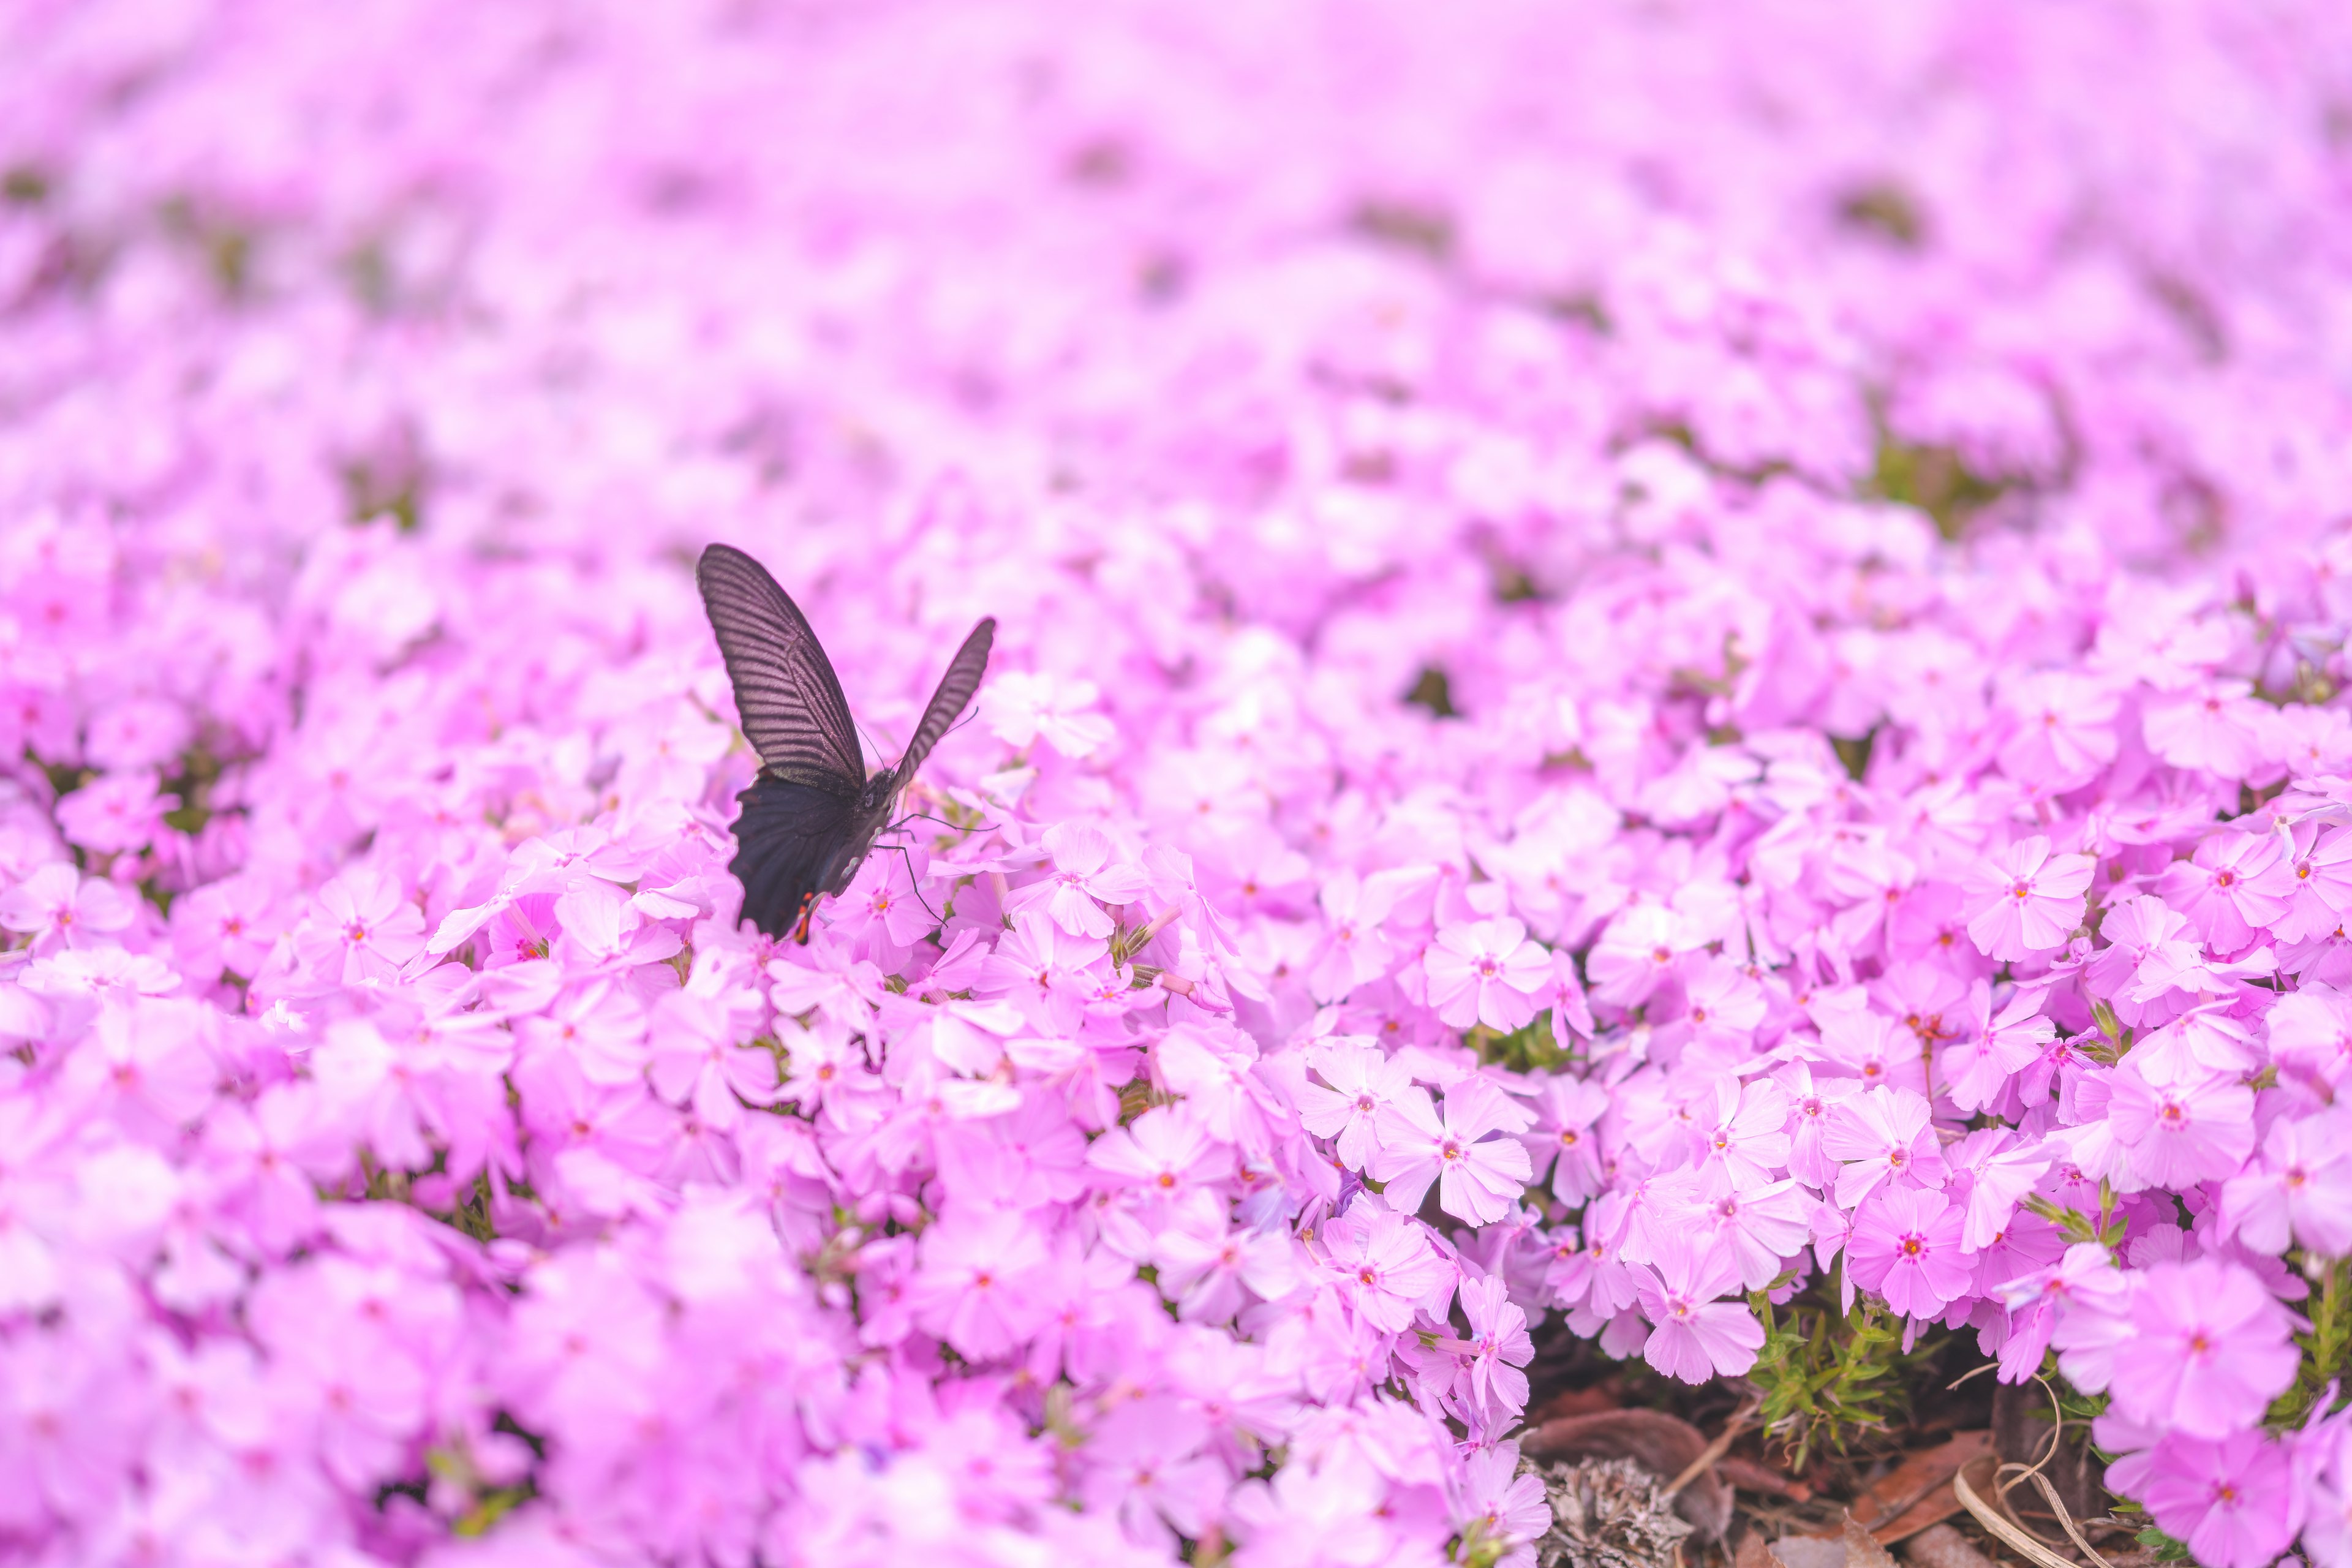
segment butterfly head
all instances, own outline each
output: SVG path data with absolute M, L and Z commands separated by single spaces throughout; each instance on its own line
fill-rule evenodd
M 862 814 L 868 815 L 883 812 L 897 791 L 897 778 L 894 771 L 887 769 L 876 773 L 867 780 L 860 795 L 857 810 Z

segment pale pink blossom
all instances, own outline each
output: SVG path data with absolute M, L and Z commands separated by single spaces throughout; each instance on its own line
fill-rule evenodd
M 1515 918 L 1507 917 L 1443 927 L 1424 957 L 1429 981 L 1429 1001 L 1444 1022 L 1458 1027 L 1477 1024 L 1506 1034 L 1524 1026 L 1535 1017 L 1538 996 L 1550 978 L 1550 958 L 1541 945 L 1527 938 L 1524 925 Z
M 1009 907 L 1018 910 L 1040 903 L 1061 929 L 1077 937 L 1102 938 L 1111 935 L 1116 924 L 1102 905 L 1125 905 L 1142 896 L 1148 884 L 1140 869 L 1113 860 L 1118 847 L 1102 830 L 1085 824 L 1065 823 L 1047 830 L 1042 840 L 1053 867 L 1044 880 L 1018 892 Z
M 2061 947 L 2081 920 L 2094 868 L 2090 856 L 2052 853 L 2049 838 L 2038 835 L 2024 838 L 1969 868 L 1965 883 L 1970 898 L 1968 934 L 1981 951 L 1995 959 L 2018 959 Z
M 1526 1119 L 1510 1115 L 1511 1107 L 1492 1090 L 1473 1095 L 1474 1080 L 1446 1096 L 1443 1117 L 1423 1090 L 1410 1088 L 1381 1108 L 1376 1128 L 1381 1147 L 1369 1164 L 1367 1173 L 1385 1183 L 1384 1199 L 1403 1213 L 1417 1210 L 1433 1180 L 1438 1184 L 1440 1206 L 1458 1217 L 1481 1226 L 1500 1218 L 1517 1202 L 1532 1173 L 1526 1148 L 1513 1137 L 1497 1135 L 1525 1128 Z
M 1454 1268 L 1438 1253 L 1417 1225 L 1407 1216 L 1378 1204 L 1360 1202 L 1324 1227 L 1323 1242 L 1334 1278 L 1359 1318 L 1383 1332 L 1398 1332 L 1412 1324 L 1415 1311 L 1442 1289 L 1450 1294 Z
M 1636 1271 L 1635 1279 L 1643 1312 L 1653 1326 L 1643 1354 L 1654 1368 L 1686 1382 L 1700 1383 L 1714 1375 L 1736 1376 L 1750 1368 L 1765 1342 L 1764 1330 L 1742 1301 L 1717 1300 L 1738 1287 L 1738 1276 L 1727 1249 L 1708 1240 L 1696 1240 L 1676 1235 L 1668 1241 L 1653 1267 Z

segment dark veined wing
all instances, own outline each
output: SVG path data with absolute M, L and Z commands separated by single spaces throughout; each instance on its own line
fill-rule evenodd
M 741 915 L 772 938 L 796 933 L 814 897 L 830 890 L 826 885 L 852 847 L 856 805 L 830 790 L 764 776 L 739 795 L 742 810 L 733 827 L 739 848 L 729 868 L 745 889 Z
M 782 779 L 856 794 L 866 777 L 859 742 L 839 680 L 807 621 L 764 567 L 747 554 L 724 544 L 711 544 L 703 552 L 697 567 L 698 583 L 732 685 L 745 734 L 762 759 L 766 772 Z
M 951 661 L 893 773 L 894 787 L 903 788 L 911 780 L 918 767 L 971 701 L 982 678 L 992 644 L 995 621 L 986 616 L 971 631 Z

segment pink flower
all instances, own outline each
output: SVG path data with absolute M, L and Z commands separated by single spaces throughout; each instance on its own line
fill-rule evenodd
M 1358 1317 L 1382 1332 L 1398 1332 L 1412 1325 L 1415 1310 L 1443 1289 L 1450 1295 L 1453 1268 L 1430 1244 L 1425 1231 L 1409 1217 L 1374 1203 L 1360 1201 L 1324 1227 L 1323 1239 L 1334 1276 Z
M 1360 879 L 1354 870 L 1343 868 L 1323 886 L 1318 898 L 1328 924 L 1324 945 L 1308 973 L 1312 994 L 1320 1001 L 1341 1001 L 1355 988 L 1386 974 L 1394 963 L 1395 948 L 1380 928 L 1396 900 L 1395 884 L 1377 878 Z
M 2237 1241 L 2254 1251 L 2274 1257 L 2284 1254 L 2292 1239 L 2317 1256 L 2338 1258 L 2352 1250 L 2352 1128 L 2342 1110 L 2305 1121 L 2284 1117 L 2271 1124 L 2258 1164 L 2227 1180 L 2222 1189 L 2221 1225 Z
M 175 958 L 192 977 L 217 979 L 224 969 L 248 979 L 258 974 L 282 927 L 282 916 L 268 879 L 243 873 L 201 887 L 174 901 L 171 914 Z M 5 911 L 5 896 L 0 896 L 0 911 Z
M 1816 1006 L 1815 1014 L 1822 1042 L 1814 1062 L 1826 1068 L 1852 1072 L 1865 1089 L 1884 1086 L 1923 1095 L 1927 1087 L 1919 1034 L 1893 1018 L 1858 1005 L 1853 1006 Z
M 1503 1217 L 1517 1202 L 1532 1173 L 1526 1148 L 1513 1138 L 1488 1135 L 1526 1127 L 1526 1118 L 1481 1079 L 1472 1079 L 1447 1093 L 1443 1121 L 1425 1092 L 1411 1088 L 1381 1108 L 1378 1127 L 1381 1146 L 1367 1173 L 1387 1184 L 1383 1196 L 1394 1207 L 1406 1214 L 1417 1210 L 1433 1179 L 1438 1184 L 1441 1207 L 1458 1217 L 1481 1226 Z
M 1463 1281 L 1458 1296 L 1470 1329 L 1460 1384 L 1466 1390 L 1470 1405 L 1503 1426 L 1525 1408 L 1530 1388 L 1523 1368 L 1532 1360 L 1535 1349 L 1528 1332 L 1526 1312 L 1508 1300 L 1503 1281 L 1493 1275 Z
M 1024 750 L 1041 739 L 1065 757 L 1083 760 L 1109 743 L 1117 730 L 1108 719 L 1088 710 L 1096 706 L 1101 692 L 1092 680 L 1066 679 L 1047 672 L 1004 671 L 990 680 L 980 697 L 980 714 L 993 733 L 1015 748 Z
M 1078 823 L 1061 823 L 1047 830 L 1042 840 L 1055 868 L 1043 881 L 1019 890 L 1008 906 L 1016 910 L 1041 903 L 1056 924 L 1074 936 L 1103 938 L 1111 935 L 1116 924 L 1101 905 L 1126 905 L 1141 897 L 1149 885 L 1141 871 L 1130 866 L 1112 863 L 1116 847 L 1110 837 L 1094 826 Z
M 652 1048 L 647 1075 L 656 1091 L 674 1103 L 690 1104 L 706 1125 L 730 1131 L 740 1123 L 742 1105 L 764 1106 L 775 1102 L 780 1094 L 776 1059 L 768 1050 L 740 1046 L 728 1007 L 709 996 L 677 991 L 665 995 L 656 1008 L 649 1031 Z
M 1234 1173 L 1234 1155 L 1231 1147 L 1216 1141 L 1188 1105 L 1172 1105 L 1148 1110 L 1129 1126 L 1109 1129 L 1087 1149 L 1087 1163 L 1104 1174 L 1097 1179 L 1108 1185 L 1138 1187 L 1152 1198 L 1171 1198 L 1194 1188 L 1224 1181 Z
M 1519 1473 L 1519 1445 L 1509 1441 L 1483 1448 L 1470 1456 L 1465 1465 L 1465 1511 L 1470 1516 L 1462 1522 L 1465 1539 L 1521 1550 L 1542 1537 L 1555 1522 L 1541 1475 Z M 1502 1561 L 1514 1561 L 1508 1554 Z
M 1551 978 L 1550 956 L 1541 945 L 1527 938 L 1522 922 L 1505 916 L 1485 921 L 1442 927 L 1425 956 L 1430 1001 L 1444 1022 L 1458 1028 L 1478 1024 L 1505 1034 L 1521 1028 L 1533 1020 L 1538 1005 L 1536 998 Z
M 2344 1568 L 2352 1563 L 2352 1453 L 2347 1453 L 2347 1438 L 2352 1438 L 2352 1428 L 2339 1420 L 2307 1431 L 2299 1445 L 2311 1471 L 2308 1499 L 2308 1521 L 2301 1542 L 2307 1554 L 2323 1568 Z
M 2056 1025 L 2041 1016 L 2045 994 L 2028 987 L 2011 996 L 1996 1016 L 1990 1007 L 1990 986 L 1979 979 L 1970 992 L 1973 1030 L 1942 1047 L 1940 1060 L 1954 1104 L 1966 1112 L 1984 1110 L 1998 1103 L 2013 1076 L 2038 1060 L 2056 1036 Z
M 1209 1225 L 1192 1229 L 1181 1224 L 1159 1234 L 1152 1246 L 1160 1289 L 1178 1303 L 1179 1314 L 1185 1321 L 1225 1322 L 1252 1297 L 1263 1300 L 1278 1300 L 1295 1289 L 1297 1279 L 1293 1240 L 1285 1231 L 1218 1231 Z
M 2286 1448 L 2258 1432 L 2246 1431 L 2211 1440 L 2184 1432 L 2168 1434 L 2148 1457 L 2137 1494 L 2162 1531 L 2187 1543 L 2198 1563 L 2215 1568 L 2263 1568 L 2286 1549 L 2303 1525 L 2306 1503 Z
M 1318 1137 L 1335 1140 L 1338 1157 L 1349 1167 L 1362 1170 L 1380 1149 L 1380 1116 L 1402 1098 L 1422 1092 L 1412 1088 L 1411 1069 L 1393 1061 L 1371 1045 L 1348 1038 L 1321 1043 L 1309 1053 L 1310 1066 L 1325 1083 L 1307 1082 L 1302 1087 L 1301 1122 L 1307 1131 Z
M 2049 838 L 2039 835 L 2024 838 L 1969 868 L 1964 881 L 1969 896 L 1968 934 L 1979 950 L 1994 959 L 2014 960 L 2062 947 L 2081 921 L 2095 864 L 2090 857 L 2077 854 L 2052 855 Z
M 1319 1473 L 1297 1461 L 1278 1469 L 1271 1481 L 1246 1479 L 1234 1491 L 1229 1510 L 1244 1543 L 1234 1558 L 1234 1568 L 1377 1568 L 1398 1560 L 1400 1543 L 1387 1523 L 1387 1488 L 1378 1472 L 1366 1464 L 1328 1465 Z
M 1878 1191 L 1857 1210 L 1848 1246 L 1853 1281 L 1860 1287 L 1878 1292 L 1896 1312 L 1916 1317 L 1932 1317 L 1968 1290 L 1971 1270 L 1962 1253 L 1963 1213 L 1939 1193 L 1892 1188 Z
M 1564 1203 L 1578 1204 L 1598 1192 L 1601 1184 L 1601 1152 L 1595 1124 L 1609 1107 L 1608 1092 L 1595 1083 L 1555 1074 L 1545 1079 L 1538 1101 L 1539 1134 L 1528 1138 L 1533 1161 L 1532 1173 L 1538 1175 L 1549 1163 L 1552 1193 Z
M 2087 781 L 2116 757 L 2118 741 L 2113 725 L 2120 704 L 2110 684 L 2068 672 L 2040 671 L 2021 677 L 2010 686 L 2006 702 L 2013 716 L 2013 728 L 1999 752 L 2000 766 L 2011 777 L 2057 794 Z
M 911 949 L 940 925 L 937 896 L 927 896 L 921 885 L 928 859 L 919 850 L 904 851 L 886 845 L 871 854 L 833 910 L 833 924 L 844 936 L 858 939 L 864 953 L 887 973 L 897 973 L 905 967 Z
M 1657 904 L 1642 904 L 1628 910 L 1612 921 L 1586 960 L 1594 998 L 1613 1006 L 1630 1008 L 1642 1005 L 1674 971 L 1681 953 L 1697 945 L 1685 921 Z
M 1786 1261 L 1801 1254 L 1811 1236 L 1810 1221 L 1818 1203 L 1792 1178 L 1744 1188 L 1735 1184 L 1727 1173 L 1709 1171 L 1696 1198 L 1717 1242 L 1737 1262 L 1741 1285 L 1748 1289 L 1763 1289 L 1781 1272 Z
M 1737 1068 L 1746 1067 L 1753 1054 L 1756 1030 L 1767 1016 L 1768 1006 L 1761 986 L 1738 965 L 1718 958 L 1686 981 L 1686 1008 L 1683 1021 L 1691 1034 L 1687 1050 L 1698 1060 Z M 1556 1017 L 1555 1033 L 1560 1032 Z
M 1021 1008 L 1041 1032 L 1060 1036 L 1076 1030 L 1108 965 L 1108 944 L 1096 938 L 1068 933 L 1045 913 L 1031 910 L 1013 917 L 1013 930 L 1003 938 L 982 965 L 982 993 L 1006 999 Z
M 180 706 L 152 697 L 134 697 L 109 704 L 93 717 L 87 730 L 86 749 L 89 760 L 105 769 L 141 769 L 164 764 L 186 745 L 190 728 L 188 712 Z
M 362 867 L 338 877 L 320 889 L 315 911 L 295 940 L 304 967 L 326 984 L 350 985 L 370 980 L 385 982 L 425 949 L 425 924 L 422 911 L 404 897 L 399 884 L 383 870 Z
M 2116 1408 L 2126 1417 L 2147 1426 L 2211 1438 L 2222 1437 L 2259 1423 L 2271 1399 L 2294 1382 L 2300 1357 L 2290 1339 L 2292 1319 L 2248 1268 L 2208 1257 L 2189 1263 L 2162 1263 L 2145 1269 L 2132 1309 L 2133 1350 L 2117 1360 L 2111 1391 Z
M 1698 1383 L 1716 1375 L 1738 1376 L 1751 1367 L 1765 1341 L 1764 1330 L 1742 1302 L 1717 1300 L 1738 1288 L 1738 1279 L 1727 1249 L 1710 1243 L 1696 1243 L 1680 1233 L 1669 1232 L 1653 1266 L 1634 1272 L 1643 1313 L 1653 1326 L 1643 1353 L 1656 1370 L 1686 1382 Z
M 1790 1100 L 1785 1089 L 1767 1079 L 1740 1086 L 1720 1077 L 1715 1083 L 1715 1123 L 1702 1133 L 1703 1160 L 1720 1167 L 1736 1188 L 1765 1185 L 1785 1166 L 1791 1144 L 1785 1130 L 1790 1119 Z
M 2113 1135 L 2126 1153 L 2119 1189 L 2132 1192 L 2149 1186 L 2181 1187 L 2236 1174 L 2254 1147 L 2253 1093 L 2231 1076 L 2191 1066 L 2177 1079 L 2152 1080 L 2137 1050 L 2112 1076 L 2113 1098 L 2108 1114 Z
M 2234 784 L 2259 763 L 2263 708 L 2248 696 L 2249 686 L 2242 680 L 2217 680 L 2205 690 L 2192 689 L 2155 699 L 2145 710 L 2142 724 L 2149 750 L 2174 766 L 2210 773 Z
M 1089 1467 L 1081 1491 L 1090 1510 L 1118 1515 L 1129 1540 L 1172 1551 L 1178 1533 L 1197 1538 L 1215 1516 L 1230 1480 L 1223 1464 L 1196 1451 L 1206 1436 L 1203 1425 L 1165 1400 L 1126 1403 L 1112 1412 L 1092 1436 L 1085 1451 Z
M 1897 1178 L 1907 1182 L 1941 1183 L 1945 1167 L 1930 1121 L 1930 1107 L 1918 1094 L 1900 1088 L 1871 1089 L 1834 1103 L 1827 1110 L 1821 1147 L 1829 1157 L 1845 1163 L 1835 1182 L 1835 1202 L 1850 1209 L 1882 1184 Z
M 205 1047 L 205 1037 L 213 1026 L 209 1010 L 182 1001 L 143 998 L 101 1009 L 89 1038 L 68 1058 L 61 1075 L 68 1090 L 91 1111 L 100 1111 L 131 1135 L 168 1147 L 182 1128 L 198 1120 L 211 1103 L 221 1072 Z
M 2352 909 L 2352 830 L 2306 824 L 2285 832 L 2278 860 L 2259 878 L 2253 891 L 2275 900 L 2284 907 L 2268 923 L 2272 935 L 2279 942 L 2291 943 L 2320 939 L 2337 930 Z
M 1817 1087 L 1811 1068 L 1801 1060 L 1783 1069 L 1777 1079 L 1790 1094 L 1789 1170 L 1796 1178 L 1813 1187 L 1827 1189 L 1838 1180 L 1840 1168 L 1827 1143 L 1838 1103 L 1856 1091 L 1853 1079 L 1832 1079 Z M 1857 1140 L 1840 1134 L 1840 1146 L 1858 1150 L 1857 1158 L 1864 1158 L 1876 1145 L 1866 1129 Z
M 2218 956 L 2238 953 L 2252 940 L 2254 933 L 2286 914 L 2287 902 L 2278 872 L 2283 858 L 2279 835 L 2265 831 L 2223 830 L 2206 835 L 2189 861 L 2174 863 L 2158 882 L 2157 891 L 2190 922 Z
M 163 828 L 163 815 L 179 805 L 177 797 L 159 793 L 155 774 L 142 770 L 110 773 L 61 798 L 57 808 L 59 827 L 68 840 L 98 854 L 106 855 L 145 847 Z
M 2015 1133 L 1998 1128 L 1979 1130 L 1969 1134 L 1947 1157 L 1954 1173 L 1967 1176 L 1963 1247 L 1971 1252 L 1990 1246 L 2007 1227 L 2020 1199 L 2031 1191 L 2057 1158 L 2053 1147 L 2041 1142 L 2021 1142 Z
M 132 902 L 110 882 L 100 878 L 84 878 L 70 863 L 52 862 L 36 868 L 21 883 L 0 892 L 0 927 L 31 936 L 34 952 L 47 952 L 61 946 L 84 947 L 129 929 L 137 914 Z
M 2280 998 L 2268 1016 L 2269 1047 L 2282 1070 L 2331 1086 L 2342 1083 L 2352 1071 L 2352 1001 L 2324 984 L 2311 985 Z
M 2112 1380 L 2118 1352 L 2129 1349 L 2133 1278 L 2121 1272 L 2108 1249 L 2094 1241 L 2070 1245 L 2056 1265 L 2011 1281 L 2001 1294 L 2012 1312 L 2011 1335 L 2002 1347 L 2000 1379 L 2021 1384 L 2041 1366 L 2045 1348 L 2059 1349 L 2061 1371 L 2074 1386 L 2091 1394 L 2105 1391 Z
M 1008 1355 L 1024 1341 L 1040 1313 L 1030 1291 L 1034 1276 L 1047 1259 L 1044 1239 L 1024 1216 L 1011 1212 L 981 1210 L 954 1212 L 934 1224 L 921 1236 L 921 1268 L 912 1294 L 917 1321 L 972 1361 L 986 1361 Z

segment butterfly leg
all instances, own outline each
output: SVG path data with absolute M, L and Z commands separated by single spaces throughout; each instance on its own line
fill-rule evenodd
M 919 880 L 916 876 L 908 847 L 903 844 L 889 845 L 900 854 L 908 872 L 910 886 L 919 900 L 934 921 L 943 925 L 945 917 L 931 908 L 920 890 Z

